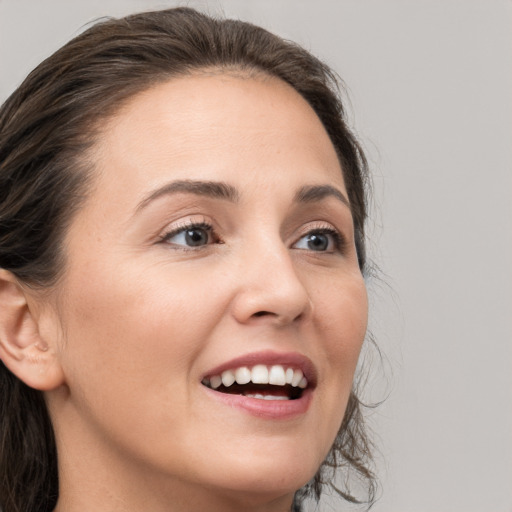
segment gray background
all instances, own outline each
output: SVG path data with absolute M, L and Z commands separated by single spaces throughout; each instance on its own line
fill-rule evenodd
M 372 298 L 371 327 L 386 357 L 383 365 L 374 364 L 368 398 L 379 400 L 389 393 L 389 399 L 369 417 L 382 452 L 378 458 L 383 490 L 374 512 L 512 512 L 512 98 L 512 2 L 508 0 L 316 0 L 217 0 L 186 2 L 210 12 L 250 20 L 298 42 L 331 64 L 345 80 L 351 100 L 350 119 L 367 151 L 374 174 L 375 197 L 371 222 L 373 256 L 383 270 L 383 281 L 370 280 Z M 122 15 L 147 8 L 171 6 L 178 2 L 130 0 L 0 0 L 0 101 L 4 100 L 36 64 L 81 30 L 85 24 L 101 15 Z

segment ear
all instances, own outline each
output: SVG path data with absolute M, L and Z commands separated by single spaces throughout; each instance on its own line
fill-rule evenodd
M 38 318 L 30 308 L 27 294 L 13 274 L 0 268 L 0 359 L 11 372 L 27 385 L 37 390 L 46 391 L 56 388 L 64 382 L 63 373 L 57 354 L 55 340 L 44 340 L 40 335 L 38 325 Z

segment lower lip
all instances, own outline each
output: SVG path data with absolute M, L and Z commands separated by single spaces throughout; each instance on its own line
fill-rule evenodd
M 260 418 L 276 420 L 283 420 L 295 418 L 306 413 L 310 405 L 312 397 L 312 390 L 308 389 L 303 392 L 300 398 L 292 400 L 269 400 L 261 399 L 239 395 L 218 392 L 207 387 L 203 386 L 206 392 L 213 398 L 226 405 L 240 409 L 247 413 Z

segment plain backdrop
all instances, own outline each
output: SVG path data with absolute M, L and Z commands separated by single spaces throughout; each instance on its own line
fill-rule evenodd
M 383 364 L 375 364 L 368 397 L 376 401 L 390 395 L 369 417 L 381 450 L 378 459 L 382 490 L 374 512 L 512 512 L 512 2 L 508 0 L 206 0 L 185 2 L 189 6 L 254 22 L 298 42 L 335 68 L 346 84 L 350 100 L 350 120 L 368 154 L 374 177 L 374 199 L 370 221 L 371 253 L 382 270 L 381 280 L 370 280 L 371 328 L 386 358 Z M 175 1 L 125 0 L 0 0 L 0 101 L 4 101 L 33 67 L 98 17 L 177 5 Z

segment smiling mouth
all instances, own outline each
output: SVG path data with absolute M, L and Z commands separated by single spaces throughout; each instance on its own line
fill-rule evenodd
M 221 374 L 208 376 L 202 380 L 202 384 L 211 389 L 221 393 L 239 395 L 251 398 L 266 400 L 295 400 L 301 398 L 303 392 L 308 386 L 308 382 L 301 369 L 276 365 L 268 366 L 259 364 L 252 367 L 245 366 L 223 371 Z

